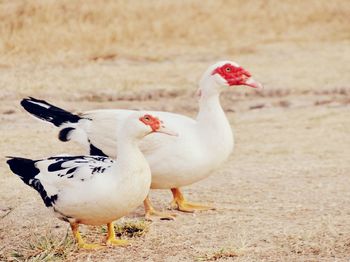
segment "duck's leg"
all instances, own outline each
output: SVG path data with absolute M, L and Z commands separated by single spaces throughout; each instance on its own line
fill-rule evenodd
M 174 220 L 176 215 L 177 214 L 162 212 L 155 210 L 149 198 L 149 196 L 148 195 L 144 201 L 145 215 L 145 219 L 150 221 L 154 220 L 152 218 L 152 216 L 155 216 L 160 217 L 161 220 Z
M 85 243 L 85 242 L 82 238 L 79 231 L 79 224 L 77 223 L 70 223 L 71 229 L 72 229 L 73 235 L 77 242 L 79 247 L 81 248 L 88 249 L 95 249 L 102 248 L 102 246 L 98 244 L 89 244 Z
M 113 222 L 109 223 L 107 225 L 108 230 L 106 242 L 107 245 L 114 245 L 123 246 L 128 245 L 128 241 L 120 239 L 116 239 L 115 234 L 115 232 Z
M 215 208 L 210 206 L 203 205 L 198 203 L 194 203 L 186 201 L 184 197 L 179 188 L 173 188 L 171 189 L 173 196 L 173 200 L 171 204 L 172 208 L 177 209 L 180 211 L 187 212 L 201 211 L 208 210 L 215 210 Z

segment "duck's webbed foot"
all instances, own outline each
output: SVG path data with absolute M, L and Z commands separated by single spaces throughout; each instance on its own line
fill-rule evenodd
M 148 195 L 144 201 L 145 215 L 145 219 L 151 221 L 153 221 L 153 217 L 155 216 L 160 218 L 160 220 L 175 220 L 176 214 L 172 213 L 168 213 L 155 210 L 149 198 L 149 196 Z
M 173 188 L 171 189 L 173 196 L 173 200 L 171 203 L 171 207 L 180 211 L 187 212 L 203 211 L 210 210 L 215 210 L 215 208 L 210 206 L 197 203 L 189 202 L 186 200 L 185 199 L 179 188 Z

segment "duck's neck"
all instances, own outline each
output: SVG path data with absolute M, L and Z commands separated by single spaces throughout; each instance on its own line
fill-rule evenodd
M 117 161 L 120 173 L 127 173 L 129 174 L 135 172 L 135 174 L 141 173 L 140 169 L 148 168 L 147 162 L 144 156 L 139 149 L 138 140 L 134 138 L 130 138 L 127 134 L 125 135 L 121 135 L 118 137 L 117 154 Z
M 199 104 L 199 111 L 197 117 L 198 124 L 208 126 L 208 125 L 218 127 L 218 124 L 228 123 L 224 112 L 221 106 L 220 101 L 220 89 L 217 85 L 213 78 L 209 78 L 205 75 L 200 81 L 199 91 L 200 95 Z
M 199 111 L 197 116 L 197 120 L 200 124 L 209 122 L 207 121 L 209 120 L 210 121 L 214 120 L 216 122 L 217 118 L 222 119 L 226 119 L 225 113 L 224 112 L 221 106 L 220 101 L 219 95 L 217 92 L 216 94 L 212 94 L 209 96 L 202 95 L 200 98 L 199 103 Z
M 232 150 L 233 146 L 233 135 L 232 130 L 224 111 L 223 110 L 220 103 L 220 93 L 212 93 L 208 95 L 204 94 L 201 95 L 199 103 L 199 112 L 197 116 L 197 123 L 198 131 L 203 140 L 207 143 L 208 147 L 214 152 L 217 148 L 221 147 L 222 150 L 225 151 L 225 155 L 229 155 Z

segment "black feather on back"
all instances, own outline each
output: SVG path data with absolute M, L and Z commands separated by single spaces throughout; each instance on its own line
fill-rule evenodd
M 63 141 L 61 142 L 65 142 L 69 141 L 68 136 L 69 135 L 71 131 L 75 130 L 76 129 L 72 127 L 68 127 L 66 128 L 65 128 L 60 131 L 58 136 L 59 140 Z
M 108 157 L 102 150 L 96 147 L 92 144 L 90 142 L 90 155 L 102 156 L 107 157 Z
M 97 175 L 102 175 L 107 170 L 112 167 L 113 160 L 103 156 L 58 156 L 56 157 L 52 157 L 40 160 L 34 160 L 16 157 L 11 157 L 7 162 L 10 167 L 11 171 L 20 177 L 24 183 L 35 189 L 39 193 L 47 207 L 52 207 L 59 197 L 57 193 L 49 196 L 40 180 L 36 178 L 40 171 L 36 166 L 36 162 L 49 161 L 47 168 L 44 172 L 53 172 L 47 175 L 57 176 L 61 178 L 66 178 L 70 179 L 75 178 L 80 179 L 77 181 L 83 182 Z M 76 173 L 80 167 L 85 167 L 83 166 L 90 168 L 90 173 L 86 173 L 82 177 L 80 173 Z
M 42 198 L 44 202 L 47 207 L 51 207 L 54 204 L 58 197 L 56 193 L 56 195 L 48 196 L 48 195 L 43 186 L 39 180 L 35 178 L 40 172 L 40 170 L 34 166 L 37 161 L 29 159 L 21 158 L 17 157 L 13 157 L 7 161 L 8 164 L 13 173 L 14 173 L 20 177 L 24 183 L 35 189 L 40 195 Z
M 91 171 L 91 177 L 96 174 L 100 174 L 104 173 L 106 169 L 110 168 L 114 161 L 106 157 L 100 156 L 64 156 L 60 157 L 51 157 L 47 160 L 54 160 L 54 162 L 48 165 L 48 172 L 59 172 L 56 174 L 60 177 L 64 177 L 71 178 L 75 177 L 75 173 L 81 166 L 87 165 Z M 84 178 L 82 181 L 86 180 Z
M 75 123 L 77 122 L 82 118 L 79 116 L 71 113 L 46 102 L 46 101 L 33 98 L 33 97 L 22 99 L 21 104 L 24 109 L 34 116 L 42 120 L 50 122 L 56 126 L 59 126 L 66 122 Z

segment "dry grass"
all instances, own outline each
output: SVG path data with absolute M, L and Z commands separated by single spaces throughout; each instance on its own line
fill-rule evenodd
M 119 237 L 126 237 L 130 238 L 139 237 L 143 236 L 148 232 L 150 223 L 149 223 L 145 221 L 130 221 L 122 224 L 116 224 L 115 227 L 116 236 Z
M 29 95 L 66 100 L 113 101 L 125 97 L 155 97 L 146 91 L 180 91 L 193 92 L 200 76 L 208 65 L 222 59 L 230 59 L 238 62 L 252 72 L 254 77 L 262 81 L 268 89 L 273 88 L 295 90 L 302 93 L 311 89 L 347 88 L 350 81 L 350 29 L 350 2 L 341 0 L 330 1 L 322 0 L 296 1 L 289 0 L 283 1 L 272 0 L 268 1 L 201 1 L 197 0 L 181 1 L 98 1 L 56 1 L 33 0 L 29 1 L 0 1 L 0 76 L 0 99 L 17 99 Z
M 150 223 L 144 220 L 129 220 L 122 223 L 115 223 L 114 228 L 115 226 L 115 235 L 119 238 L 126 238 L 124 237 L 131 238 L 135 238 L 144 236 L 149 230 Z M 102 232 L 106 234 L 107 230 L 106 227 L 102 227 Z
M 44 236 L 33 236 L 20 246 L 17 246 L 7 257 L 3 257 L 4 260 L 13 261 L 26 261 L 30 262 L 53 261 L 64 261 L 68 255 L 78 250 L 74 242 L 73 238 L 68 235 L 68 230 L 67 233 L 62 239 L 58 239 L 58 237 L 51 234 Z
M 223 248 L 218 251 L 213 252 L 209 253 L 206 254 L 197 258 L 196 261 L 210 261 L 225 260 L 231 258 L 235 258 L 239 256 L 239 253 L 230 249 L 227 249 Z
M 117 1 L 107 0 L 98 2 L 94 1 L 53 1 L 34 0 L 30 1 L 0 1 L 1 36 L 0 45 L 3 63 L 44 60 L 49 62 L 73 59 L 112 59 L 126 57 L 137 60 L 160 60 L 173 56 L 210 53 L 215 55 L 229 52 L 233 54 L 254 52 L 256 46 L 264 43 L 280 41 L 328 41 L 349 39 L 350 2 L 341 0 L 330 1 L 324 0 L 294 1 L 293 0 L 281 1 L 274 0 L 268 1 L 208 1 L 204 4 L 201 0 L 179 1 Z
M 28 238 L 24 241 L 15 245 L 11 251 L 5 254 L 2 253 L 0 248 L 0 261 L 29 261 L 33 262 L 40 261 L 64 261 L 70 256 L 79 253 L 79 250 L 72 236 L 70 227 L 65 226 L 67 229 L 65 234 L 60 236 L 56 234 L 51 233 L 49 228 L 46 229 L 47 232 L 42 232 L 38 235 L 30 233 L 30 229 Z M 144 220 L 122 219 L 125 221 L 115 223 L 115 233 L 117 238 L 121 238 L 136 239 L 144 236 L 149 230 L 150 223 Z M 105 226 L 101 227 L 83 226 L 81 228 L 83 238 L 88 242 L 95 243 L 99 239 L 104 239 L 107 231 Z M 80 250 L 82 253 L 85 250 Z

